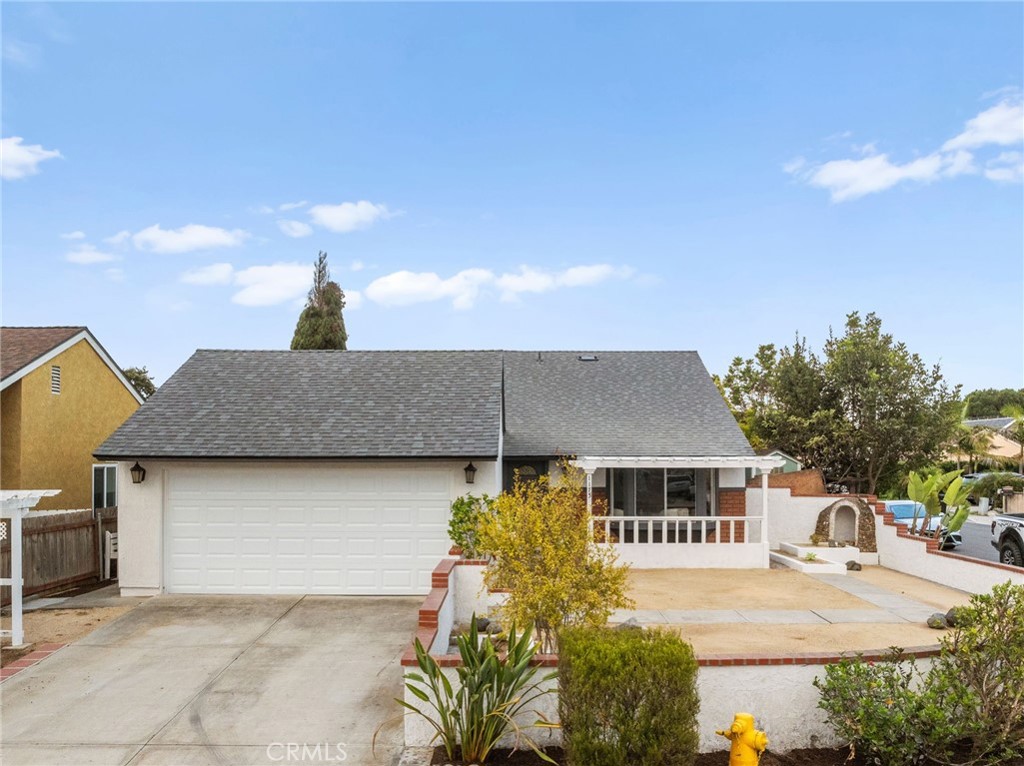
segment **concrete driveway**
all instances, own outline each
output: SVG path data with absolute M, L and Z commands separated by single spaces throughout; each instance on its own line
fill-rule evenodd
M 380 731 L 375 756 L 371 751 L 372 738 L 382 723 L 400 714 L 392 698 L 401 697 L 401 670 L 398 660 L 414 634 L 419 598 L 163 596 L 153 599 L 2 684 L 2 762 L 7 765 L 95 764 L 105 766 L 156 764 L 228 766 L 308 763 L 395 764 L 402 748 L 402 723 L 394 720 Z

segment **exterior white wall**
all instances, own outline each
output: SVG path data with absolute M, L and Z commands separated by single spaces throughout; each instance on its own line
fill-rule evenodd
M 815 529 L 818 516 L 823 509 L 842 498 L 838 496 L 792 496 L 788 488 L 769 488 L 768 493 L 768 535 L 771 548 L 777 550 L 781 542 L 799 543 L 808 542 Z M 762 490 L 750 488 L 746 495 L 748 514 L 759 515 L 762 501 Z
M 121 596 L 155 595 L 160 592 L 162 584 L 163 561 L 162 538 L 163 510 L 166 476 L 166 466 L 162 463 L 149 462 L 145 463 L 146 477 L 142 484 L 133 484 L 129 470 L 133 462 L 120 462 L 117 467 L 119 496 L 118 515 L 118 578 Z
M 143 484 L 132 484 L 129 468 L 135 461 L 118 463 L 119 510 L 118 514 L 119 550 L 118 572 L 121 595 L 156 595 L 163 590 L 164 554 L 164 511 L 168 474 L 176 470 L 215 465 L 225 471 L 257 467 L 264 472 L 292 470 L 315 467 L 328 470 L 332 467 L 342 470 L 346 467 L 392 469 L 397 471 L 430 468 L 448 470 L 450 477 L 450 495 L 452 500 L 469 493 L 488 492 L 497 480 L 497 461 L 473 461 L 478 470 L 473 485 L 465 483 L 465 461 L 306 461 L 301 462 L 245 461 L 218 462 L 212 461 L 141 461 L 147 473 Z
M 976 594 L 989 592 L 994 586 L 1009 581 L 1018 585 L 1024 585 L 1024 570 L 1015 571 L 952 555 L 939 555 L 927 552 L 924 541 L 900 537 L 897 533 L 897 528 L 883 523 L 881 517 L 876 515 L 876 534 L 880 566 L 933 581 L 943 585 Z
M 742 488 L 746 486 L 746 469 L 742 468 L 721 468 L 719 471 L 719 489 Z M 750 513 L 748 504 L 748 515 L 754 515 Z
M 717 729 L 729 728 L 736 712 L 748 712 L 755 715 L 758 726 L 766 732 L 772 751 L 782 753 L 801 748 L 838 746 L 843 744 L 828 725 L 823 712 L 818 708 L 819 694 L 813 683 L 815 678 L 824 676 L 824 665 L 781 665 L 763 666 L 749 665 L 724 667 L 700 667 L 697 681 L 700 698 L 700 711 L 698 715 L 699 745 L 701 752 L 722 752 L 723 765 L 727 759 L 727 742 L 715 733 Z M 429 745 L 435 732 L 418 715 L 405 716 L 405 740 L 408 747 Z M 556 691 L 537 700 L 537 709 L 552 720 L 558 721 L 557 702 L 557 679 L 544 685 Z M 561 744 L 561 730 L 528 729 L 538 744 Z M 406 689 L 405 701 L 420 708 L 426 706 Z M 454 685 L 458 683 L 456 668 L 445 668 L 444 672 Z M 528 725 L 537 719 L 532 713 L 519 719 L 520 725 Z M 917 666 L 926 671 L 929 660 L 920 660 Z M 538 676 L 545 674 L 550 668 L 539 668 Z M 512 740 L 507 738 L 504 744 L 508 747 Z
M 683 568 L 768 568 L 768 546 L 762 543 L 706 544 L 627 544 L 613 545 L 621 562 L 638 569 Z
M 449 587 L 449 594 L 454 606 L 454 623 L 467 625 L 474 614 L 480 617 L 490 616 L 501 603 L 507 598 L 507 594 L 499 593 L 489 593 L 482 582 L 485 565 L 461 564 L 454 568 Z
M 443 654 L 447 653 L 453 629 L 455 610 L 455 599 L 450 584 L 448 594 L 438 611 L 438 625 L 435 640 L 427 650 L 432 654 Z

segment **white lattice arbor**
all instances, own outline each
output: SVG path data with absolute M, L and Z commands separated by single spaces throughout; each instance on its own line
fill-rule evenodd
M 7 519 L 6 523 L 0 524 L 0 539 L 10 537 L 11 567 L 10 578 L 0 578 L 0 586 L 7 585 L 11 587 L 11 630 L 0 630 L 0 636 L 10 636 L 12 645 L 17 646 L 24 644 L 23 615 L 22 601 L 24 581 L 22 575 L 22 518 L 43 498 L 59 494 L 61 490 L 2 490 L 0 494 L 0 521 Z

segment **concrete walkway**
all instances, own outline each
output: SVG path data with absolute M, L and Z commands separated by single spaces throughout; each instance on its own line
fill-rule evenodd
M 621 623 L 633 618 L 644 625 L 723 624 L 753 623 L 758 624 L 845 624 L 920 623 L 936 612 L 935 608 L 889 591 L 854 577 L 824 574 L 810 576 L 823 583 L 841 590 L 866 602 L 875 608 L 847 609 L 766 610 L 678 610 L 664 609 L 616 610 L 610 618 L 610 623 Z
M 3 683 L 1 762 L 7 766 L 98 764 L 113 766 L 157 764 L 228 766 L 289 762 L 287 746 L 320 748 L 318 759 L 307 753 L 304 761 L 394 765 L 402 749 L 402 728 L 394 698 L 401 696 L 401 670 L 398 661 L 416 627 L 418 598 L 162 596 L 152 599 Z M 376 756 L 370 746 L 378 729 Z M 289 761 L 303 760 L 299 749 Z

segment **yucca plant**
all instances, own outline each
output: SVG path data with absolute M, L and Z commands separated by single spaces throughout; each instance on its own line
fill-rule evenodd
M 484 764 L 499 740 L 511 729 L 516 735 L 516 750 L 522 743 L 544 760 L 553 763 L 515 721 L 516 716 L 525 711 L 536 700 L 552 691 L 541 688 L 543 683 L 557 677 L 557 670 L 537 679 L 538 669 L 530 664 L 537 651 L 532 626 L 518 634 L 513 625 L 507 634 L 507 654 L 501 658 L 490 636 L 478 634 L 475 614 L 470 622 L 470 631 L 456 639 L 462 663 L 457 669 L 459 685 L 455 688 L 434 659 L 417 638 L 415 648 L 419 671 L 405 674 L 406 687 L 416 697 L 429 705 L 432 710 L 423 710 L 403 700 L 395 700 L 416 715 L 422 716 L 433 728 L 449 759 L 454 759 L 457 751 L 465 763 Z M 537 727 L 555 727 L 538 713 Z

